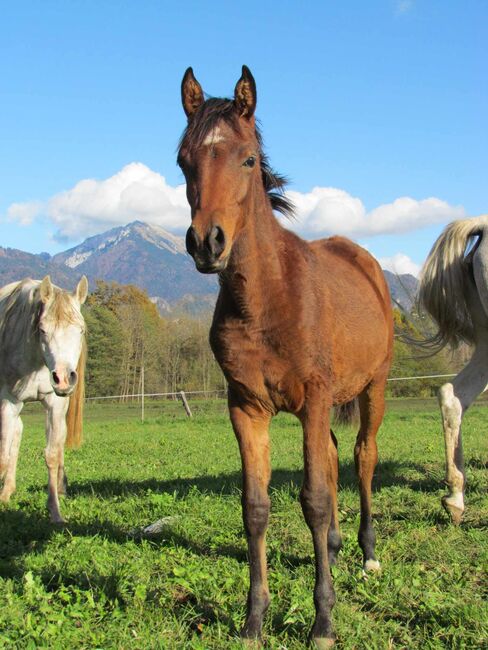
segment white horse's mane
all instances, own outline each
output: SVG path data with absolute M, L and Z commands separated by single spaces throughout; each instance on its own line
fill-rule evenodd
M 9 284 L 0 289 L 0 355 L 3 356 L 7 350 L 18 348 L 21 343 L 29 340 L 36 332 L 41 315 L 45 314 L 57 324 L 77 324 L 83 327 L 84 321 L 80 309 L 69 292 L 53 285 L 53 298 L 48 304 L 44 304 L 41 299 L 40 292 L 41 281 L 27 278 L 21 281 Z

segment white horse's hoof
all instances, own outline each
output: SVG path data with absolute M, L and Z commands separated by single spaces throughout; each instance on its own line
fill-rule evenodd
M 5 504 L 9 503 L 12 492 L 8 491 L 10 492 L 4 492 L 0 493 L 0 502 L 5 503 Z
M 456 526 L 461 524 L 464 512 L 464 506 L 460 507 L 459 501 L 450 497 L 451 496 L 445 495 L 441 500 L 442 505 L 450 517 L 452 521 Z

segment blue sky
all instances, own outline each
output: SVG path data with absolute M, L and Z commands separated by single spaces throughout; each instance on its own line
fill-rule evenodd
M 452 219 L 488 212 L 487 180 L 488 164 L 488 2 L 472 0 L 468 2 L 403 0 L 331 2 L 188 2 L 183 3 L 106 1 L 34 2 L 0 0 L 0 245 L 36 252 L 57 252 L 107 228 L 140 218 L 181 233 L 189 218 L 181 186 L 183 179 L 175 163 L 175 147 L 186 120 L 180 105 L 180 81 L 186 67 L 191 64 L 206 93 L 230 96 L 244 62 L 250 67 L 257 81 L 258 107 L 266 148 L 274 168 L 289 176 L 300 219 L 293 227 L 309 238 L 339 232 L 358 240 L 388 265 L 395 258 L 400 271 L 418 268 L 442 227 Z

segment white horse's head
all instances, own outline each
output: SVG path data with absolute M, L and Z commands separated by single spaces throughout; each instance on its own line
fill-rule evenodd
M 78 380 L 77 368 L 84 345 L 84 339 L 85 323 L 79 307 L 86 301 L 88 290 L 88 281 L 84 275 L 73 293 L 61 290 L 53 285 L 48 275 L 42 281 L 39 287 L 39 293 L 42 304 L 38 325 L 41 349 L 45 364 L 49 370 L 51 384 L 57 396 L 68 396 L 73 392 Z

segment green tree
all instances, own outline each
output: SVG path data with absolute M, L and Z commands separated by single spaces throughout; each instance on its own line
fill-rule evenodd
M 84 316 L 87 326 L 88 353 L 86 375 L 86 388 L 87 396 L 106 395 L 114 394 L 120 389 L 121 375 L 121 367 L 124 343 L 124 333 L 120 322 L 110 310 L 102 305 L 91 304 L 84 309 Z

